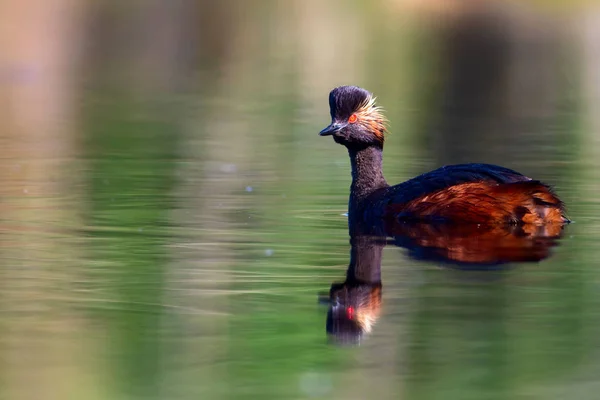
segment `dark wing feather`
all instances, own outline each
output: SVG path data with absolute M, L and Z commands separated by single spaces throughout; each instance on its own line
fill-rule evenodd
M 490 164 L 483 164 L 471 163 L 445 166 L 421 175 L 400 184 L 385 189 L 384 198 L 392 204 L 399 204 L 406 203 L 414 199 L 439 190 L 463 183 L 476 182 L 486 182 L 500 184 L 530 181 L 530 178 L 510 169 Z

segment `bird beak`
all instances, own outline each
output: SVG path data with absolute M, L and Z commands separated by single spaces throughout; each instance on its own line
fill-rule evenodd
M 343 128 L 345 127 L 345 125 L 339 123 L 333 122 L 319 133 L 320 136 L 326 136 L 331 135 L 338 132 Z

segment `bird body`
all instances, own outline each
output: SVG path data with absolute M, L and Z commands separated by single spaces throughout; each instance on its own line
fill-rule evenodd
M 569 221 L 565 215 L 564 205 L 548 185 L 507 168 L 489 164 L 462 164 L 442 167 L 394 186 L 388 185 L 382 173 L 382 157 L 386 128 L 386 121 L 372 94 L 365 90 L 354 86 L 342 86 L 331 91 L 329 98 L 332 123 L 320 133 L 321 137 L 331 135 L 336 142 L 347 147 L 351 161 L 352 171 L 352 184 L 350 189 L 349 218 L 390 218 L 407 221 L 491 224 L 530 224 L 565 223 Z

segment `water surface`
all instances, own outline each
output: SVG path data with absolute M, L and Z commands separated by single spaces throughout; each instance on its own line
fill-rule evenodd
M 39 54 L 32 61 L 15 56 L 12 65 L 37 66 L 26 79 L 3 81 L 11 106 L 2 123 L 1 279 L 0 392 L 3 398 L 170 399 L 296 399 L 300 398 L 387 399 L 594 399 L 598 388 L 600 320 L 598 189 L 598 102 L 596 57 L 563 56 L 573 49 L 561 31 L 567 22 L 548 24 L 527 12 L 510 33 L 495 25 L 467 18 L 460 24 L 413 23 L 396 7 L 363 5 L 342 15 L 336 6 L 296 3 L 292 6 L 234 7 L 225 3 L 210 10 L 214 20 L 185 8 L 141 10 L 139 21 L 118 8 L 87 11 L 92 21 L 74 25 L 95 45 L 83 46 L 79 57 L 57 51 Z M 548 182 L 566 202 L 573 221 L 547 256 L 537 262 L 511 263 L 505 268 L 463 269 L 442 262 L 417 260 L 392 241 L 381 250 L 381 308 L 371 330 L 356 346 L 335 346 L 326 336 L 327 307 L 317 300 L 335 282 L 343 282 L 351 256 L 346 210 L 350 176 L 346 150 L 316 133 L 328 123 L 327 93 L 340 84 L 358 84 L 375 92 L 392 122 L 385 148 L 384 173 L 392 184 L 447 163 L 470 162 L 499 163 Z M 165 17 L 164 43 L 149 34 L 155 25 L 143 22 Z M 109 22 L 135 41 L 96 31 Z M 63 44 L 70 31 L 46 36 L 48 43 Z M 534 36 L 529 29 L 528 17 L 542 25 Z

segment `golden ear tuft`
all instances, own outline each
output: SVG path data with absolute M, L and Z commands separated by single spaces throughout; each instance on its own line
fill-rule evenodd
M 356 315 L 356 319 L 362 329 L 364 333 L 370 333 L 373 326 L 377 321 L 381 312 L 381 288 L 377 287 L 379 288 L 374 288 L 367 298 L 366 297 L 365 302 L 358 307 Z
M 376 97 L 372 96 L 368 96 L 359 108 L 357 112 L 361 117 L 360 119 L 377 138 L 382 142 L 383 142 L 388 129 L 388 120 L 383 114 L 383 108 L 376 105 Z

